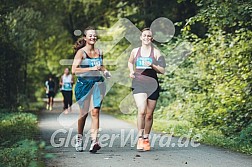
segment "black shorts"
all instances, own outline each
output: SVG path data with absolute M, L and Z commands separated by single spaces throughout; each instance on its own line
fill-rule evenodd
M 56 96 L 55 95 L 54 91 L 49 91 L 49 93 L 47 95 L 48 98 L 52 97 Z
M 149 86 L 153 84 L 143 81 L 141 81 L 133 79 L 132 84 L 132 88 L 133 94 L 144 93 L 148 94 L 147 95 L 147 99 L 153 100 L 157 100 L 159 97 L 160 87 L 157 80 L 156 81 L 157 86 L 154 87 L 156 88 L 150 87 L 152 86 Z

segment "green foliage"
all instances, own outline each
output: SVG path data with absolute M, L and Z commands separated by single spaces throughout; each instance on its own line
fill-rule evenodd
M 12 147 L 1 150 L 0 158 L 3 166 L 17 167 L 36 166 L 41 166 L 39 162 L 37 161 L 38 147 L 36 142 L 31 140 L 22 140 L 13 145 Z
M 246 144 L 248 146 L 250 145 L 251 147 L 252 143 L 252 124 L 249 125 L 240 132 L 240 136 L 239 136 L 238 140 L 241 140 L 238 142 Z
M 5 111 L 1 110 L 0 115 L 0 132 L 1 130 L 0 139 L 1 144 L 0 147 L 0 166 L 16 166 L 20 167 L 33 166 L 44 166 L 41 160 L 42 154 L 42 150 L 45 146 L 44 142 L 39 142 L 35 141 L 38 134 L 37 122 L 37 118 L 33 113 L 15 112 Z
M 0 89 L 2 93 L 1 107 L 14 108 L 21 106 L 27 105 L 31 102 L 44 96 L 44 83 L 50 73 L 56 81 L 56 83 L 64 68 L 70 66 L 61 66 L 58 62 L 62 59 L 71 59 L 75 56 L 72 48 L 73 44 L 79 37 L 74 35 L 74 30 L 78 29 L 82 30 L 86 27 L 91 25 L 100 29 L 104 29 L 112 26 L 120 18 L 128 18 L 137 26 L 141 29 L 146 26 L 150 26 L 151 21 L 161 16 L 165 15 L 171 19 L 178 20 L 183 20 L 187 14 L 191 13 L 195 6 L 188 6 L 188 10 L 184 10 L 180 12 L 189 2 L 183 2 L 179 4 L 174 0 L 168 3 L 164 0 L 150 2 L 145 0 L 137 1 L 130 0 L 128 1 L 113 1 L 97 0 L 93 1 L 89 0 L 81 1 L 58 0 L 52 1 L 44 0 L 46 1 L 5 1 L 0 5 L 1 13 L 1 18 L 0 33 L 1 39 L 0 44 L 2 52 L 1 51 L 0 72 L 1 76 Z M 160 7 L 161 2 L 163 4 L 161 10 Z M 112 55 L 114 51 L 112 51 L 108 54 Z M 128 44 L 125 44 L 122 48 Z
M 237 150 L 251 152 L 251 129 L 252 117 L 251 113 L 252 103 L 251 97 L 252 87 L 252 63 L 251 52 L 252 22 L 251 18 L 252 12 L 252 3 L 248 0 L 243 1 L 235 0 L 216 1 L 208 0 L 196 0 L 192 1 L 178 0 L 167 1 L 163 0 L 153 1 L 142 0 L 138 1 L 129 0 L 125 1 L 86 0 L 72 1 L 67 0 L 43 1 L 4 1 L 0 5 L 0 48 L 1 52 L 0 73 L 1 108 L 11 108 L 20 111 L 24 111 L 31 100 L 35 100 L 44 96 L 44 82 L 51 73 L 57 81 L 66 66 L 61 66 L 58 62 L 62 59 L 72 59 L 74 55 L 72 46 L 78 37 L 73 34 L 74 30 L 84 28 L 91 25 L 103 29 L 110 27 L 120 18 L 125 17 L 131 20 L 139 29 L 150 25 L 152 21 L 159 17 L 166 17 L 176 22 L 176 37 L 166 44 L 158 45 L 166 56 L 167 64 L 167 71 L 165 76 L 159 75 L 162 90 L 155 114 L 155 118 L 161 122 L 155 122 L 154 127 L 163 131 L 169 131 L 175 129 L 176 134 L 180 135 L 192 128 L 199 133 L 203 134 L 203 141 L 211 144 L 215 142 L 223 146 L 233 147 Z M 15 114 L 11 113 L 10 116 L 1 115 L 1 132 L 0 136 L 4 146 L 8 146 L 19 141 L 15 136 L 9 141 L 4 142 L 4 133 L 8 136 L 12 133 L 18 134 L 22 131 L 25 137 L 19 137 L 23 140 L 37 130 L 32 127 L 35 126 L 36 118 L 28 114 L 20 113 Z M 129 88 L 115 85 L 104 100 L 104 107 L 113 111 L 117 110 L 121 100 L 129 93 Z M 105 50 L 111 50 L 104 55 L 105 59 L 114 60 L 120 55 L 123 60 L 127 60 L 129 56 L 122 53 L 130 45 L 124 39 L 116 46 L 105 46 Z M 121 78 L 128 77 L 127 64 L 123 64 L 119 67 L 108 66 L 112 71 L 118 68 L 122 71 Z M 193 53 L 184 58 L 180 57 L 188 51 Z M 113 37 L 120 35 L 121 29 L 113 33 Z M 5 156 L 11 155 L 12 150 L 8 149 Z M 132 114 L 127 117 L 132 119 Z M 18 144 L 15 146 L 24 148 Z M 162 126 L 165 122 L 166 127 Z
M 8 8 L 8 4 L 1 4 L 6 7 L 8 12 L 1 15 L 1 19 L 3 24 L 1 24 L 1 29 L 0 33 L 3 38 L 1 42 L 3 52 L 1 52 L 1 58 L 2 62 L 1 70 L 4 76 L 3 80 L 3 84 L 0 88 L 3 93 L 3 97 L 1 107 L 15 107 L 25 102 L 25 95 L 28 94 L 27 89 L 27 76 L 28 78 L 27 69 L 28 61 L 29 57 L 33 54 L 34 47 L 34 43 L 38 35 L 38 27 L 37 27 L 40 22 L 42 17 L 40 12 L 35 12 L 32 8 L 20 6 L 15 8 L 9 7 Z
M 173 72 L 168 74 L 162 78 L 162 88 L 168 92 L 162 92 L 161 97 L 168 97 L 167 101 L 161 102 L 162 106 L 168 106 L 163 108 L 162 118 L 172 122 L 175 121 L 181 122 L 181 129 L 188 129 L 188 126 L 184 126 L 182 122 L 186 121 L 190 122 L 189 127 L 197 130 L 203 137 L 202 141 L 208 143 L 231 148 L 249 153 L 251 153 L 251 139 L 250 141 L 252 116 L 251 108 L 252 101 L 251 96 L 252 86 L 251 46 L 252 42 L 251 19 L 247 19 L 251 12 L 252 4 L 248 1 L 242 4 L 245 8 L 242 13 L 239 5 L 241 5 L 239 1 L 224 1 L 213 3 L 208 2 L 201 4 L 201 8 L 197 15 L 188 19 L 182 30 L 181 40 L 176 40 L 169 44 L 165 45 L 162 52 L 174 54 L 171 48 L 178 47 L 178 42 L 182 40 L 190 42 L 193 47 L 190 56 Z M 205 26 L 205 32 L 203 36 L 197 32 L 197 26 Z M 173 67 L 168 65 L 168 71 Z M 174 131 L 179 134 L 179 130 Z M 206 132 L 210 132 L 208 136 Z
M 248 1 L 218 1 L 214 2 L 210 1 L 194 1 L 192 5 L 196 4 L 198 7 L 198 11 L 194 16 L 175 24 L 181 28 L 181 34 L 166 44 L 159 45 L 166 58 L 167 63 L 166 76 L 159 75 L 162 90 L 155 114 L 154 129 L 159 131 L 170 132 L 173 128 L 175 135 L 180 135 L 187 134 L 190 129 L 193 129 L 193 134 L 200 134 L 202 137 L 201 141 L 210 144 L 229 148 L 243 152 L 251 153 L 251 126 L 252 118 L 251 111 L 252 105 L 251 96 L 252 88 L 251 43 L 251 14 L 252 4 Z M 114 96 L 119 97 L 125 94 L 122 89 L 118 89 L 106 97 L 110 107 L 114 106 L 118 106 L 117 97 L 112 100 Z M 135 120 L 134 114 L 119 116 L 120 118 L 128 120 Z M 180 56 L 187 53 L 191 53 L 186 57 Z M 179 3 L 186 3 L 184 0 Z M 115 108 L 111 110 L 115 111 Z
M 8 146 L 20 140 L 23 140 L 32 136 L 36 135 L 38 131 L 37 126 L 37 117 L 34 115 L 30 113 L 9 113 L 9 114 L 1 112 L 0 115 L 0 127 L 1 131 L 0 138 L 1 146 Z

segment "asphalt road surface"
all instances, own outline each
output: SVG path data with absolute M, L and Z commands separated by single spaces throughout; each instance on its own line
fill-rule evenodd
M 39 125 L 41 133 L 41 138 L 47 143 L 46 152 L 54 155 L 54 158 L 46 159 L 46 166 L 53 167 L 119 167 L 147 167 L 151 166 L 160 167 L 240 167 L 252 167 L 252 156 L 242 154 L 219 148 L 208 146 L 184 139 L 183 141 L 168 134 L 154 133 L 151 134 L 151 143 L 152 147 L 151 151 L 145 152 L 137 152 L 135 146 L 137 133 L 136 126 L 134 125 L 105 114 L 101 112 L 100 119 L 100 141 L 102 148 L 95 154 L 89 153 L 90 139 L 89 132 L 91 121 L 89 116 L 87 120 L 84 132 L 86 136 L 84 138 L 84 152 L 76 152 L 74 146 L 74 141 L 77 129 L 78 108 L 77 104 L 73 106 L 73 111 L 68 114 L 62 114 L 62 102 L 56 102 L 53 111 L 42 110 L 40 116 Z

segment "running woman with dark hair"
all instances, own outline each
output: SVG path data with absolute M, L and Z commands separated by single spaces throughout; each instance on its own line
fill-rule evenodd
M 66 113 L 71 112 L 72 100 L 72 87 L 74 83 L 74 81 L 73 74 L 72 76 L 69 72 L 69 68 L 65 68 L 64 73 L 61 77 L 60 80 L 61 91 L 63 96 L 63 101 L 64 105 L 63 109 L 65 114 L 68 114 Z
M 160 87 L 159 86 L 157 74 L 158 73 L 164 74 L 165 70 L 165 61 L 163 56 L 161 56 L 160 51 L 153 47 L 152 43 L 153 39 L 151 30 L 148 28 L 143 29 L 141 34 L 140 39 L 142 43 L 141 47 L 135 48 L 132 51 L 130 57 L 128 61 L 128 67 L 130 71 L 129 77 L 133 79 L 132 82 L 133 95 L 138 109 L 137 123 L 138 131 L 138 135 L 137 150 L 142 151 L 150 151 L 150 145 L 149 136 L 153 122 L 153 113 L 156 106 L 157 100 L 159 96 Z
M 53 107 L 54 98 L 55 94 L 55 83 L 52 78 L 52 76 L 49 76 L 48 80 L 45 82 L 46 93 L 48 98 L 46 109 L 52 111 Z
M 72 73 L 78 76 L 75 88 L 75 96 L 80 108 L 80 112 L 78 120 L 78 134 L 76 137 L 76 146 L 75 144 L 76 151 L 83 151 L 83 132 L 87 116 L 89 111 L 90 111 L 92 121 L 91 124 L 91 141 L 90 152 L 94 153 L 101 148 L 99 144 L 97 139 L 99 127 L 99 114 L 103 97 L 105 93 L 104 77 L 101 75 L 110 76 L 110 74 L 103 65 L 103 56 L 102 51 L 97 48 L 95 48 L 95 44 L 97 40 L 97 35 L 95 29 L 91 27 L 89 27 L 84 30 L 84 34 L 82 38 L 76 42 L 75 49 L 76 53 L 74 59 L 72 67 Z

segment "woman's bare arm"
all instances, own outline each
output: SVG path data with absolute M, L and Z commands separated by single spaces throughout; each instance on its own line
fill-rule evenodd
M 129 73 L 130 78 L 135 78 L 134 73 L 134 67 L 133 62 L 134 64 L 135 49 L 133 49 L 129 58 L 128 63 L 128 67 L 130 71 L 130 75 Z
M 165 73 L 165 68 L 160 66 L 161 65 L 156 64 L 158 65 L 152 64 L 151 63 L 151 67 L 157 72 L 163 74 Z M 154 54 L 155 52 L 155 58 L 158 60 L 161 56 L 161 54 L 159 50 L 155 49 L 154 52 L 155 50 Z

